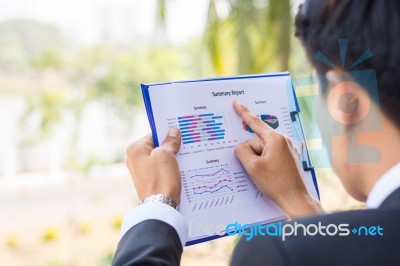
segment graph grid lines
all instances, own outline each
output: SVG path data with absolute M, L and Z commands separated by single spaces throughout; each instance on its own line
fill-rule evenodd
M 231 177 L 231 174 L 227 165 L 223 165 L 218 167 L 198 169 L 187 172 L 186 175 L 189 186 L 190 193 L 194 199 L 217 196 L 234 192 L 235 184 Z

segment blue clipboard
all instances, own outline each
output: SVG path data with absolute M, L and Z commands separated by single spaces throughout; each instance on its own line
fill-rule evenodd
M 287 92 L 290 110 L 290 115 L 296 134 L 304 145 L 304 149 L 300 151 L 303 170 L 311 172 L 313 183 L 319 200 L 320 198 L 320 194 L 314 166 L 313 166 L 307 143 L 302 120 L 300 107 L 297 98 L 293 85 L 290 79 L 287 85 Z M 284 76 L 290 76 L 289 72 L 283 72 L 279 73 L 251 75 L 246 75 L 227 77 L 206 78 L 202 79 L 178 81 L 172 82 L 166 82 L 145 84 L 141 84 L 141 88 L 146 111 L 151 129 L 155 147 L 159 147 L 157 131 L 155 124 L 151 100 L 149 94 L 149 87 L 157 85 L 162 85 L 178 83 L 182 84 L 183 83 L 204 82 L 211 81 L 230 80 L 241 79 L 250 79 L 271 77 Z M 211 236 L 187 242 L 185 246 L 188 246 L 215 239 L 226 236 L 227 234 L 221 236 L 219 235 Z

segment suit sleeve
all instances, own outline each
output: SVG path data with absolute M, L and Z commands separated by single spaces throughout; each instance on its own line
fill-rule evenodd
M 183 248 L 179 237 L 175 229 L 171 225 L 159 220 L 145 220 L 135 225 L 127 231 L 119 242 L 112 264 L 114 266 L 149 265 L 179 265 Z
M 182 252 L 187 239 L 188 229 L 187 223 L 182 215 L 175 209 L 163 203 L 151 203 L 138 206 L 130 211 L 124 218 L 121 230 L 120 240 L 113 261 L 113 266 L 142 265 L 179 265 Z

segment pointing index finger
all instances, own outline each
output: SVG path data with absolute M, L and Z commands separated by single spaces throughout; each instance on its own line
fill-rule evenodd
M 233 105 L 234 109 L 236 112 L 243 120 L 254 132 L 258 137 L 262 138 L 265 134 L 266 133 L 273 130 L 258 117 L 254 114 L 249 111 L 246 107 L 237 101 L 234 101 Z

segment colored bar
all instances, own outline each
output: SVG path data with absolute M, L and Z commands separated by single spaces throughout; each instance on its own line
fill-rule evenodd
M 223 129 L 221 130 L 212 130 L 206 132 L 208 133 L 214 133 L 225 132 L 225 130 Z
M 190 133 L 191 132 L 195 132 L 195 130 L 191 129 L 189 130 L 181 131 L 181 134 Z
M 226 130 L 222 128 L 223 124 L 220 119 L 223 119 L 223 116 L 212 113 L 205 113 L 205 114 L 182 116 L 178 117 L 178 125 L 181 131 L 182 139 L 183 144 L 189 144 L 212 140 L 220 140 L 225 138 Z
M 211 134 L 210 136 L 214 137 L 219 136 L 223 136 L 226 134 L 224 133 L 220 133 L 216 134 Z
M 205 134 L 198 135 L 194 136 L 183 136 L 182 139 L 183 141 L 191 139 L 197 139 L 208 140 L 208 138 L 212 137 L 221 136 L 225 136 L 225 133 L 209 134 L 208 134 L 204 132 Z
M 178 120 L 183 119 L 192 118 L 196 116 L 193 115 L 189 115 L 191 116 L 186 116 L 178 117 Z
M 180 130 L 193 129 L 198 127 L 196 126 L 190 126 L 186 127 L 180 127 Z
M 223 124 L 221 123 L 214 123 L 212 124 L 208 124 L 205 126 L 209 127 L 220 126 Z
M 199 122 L 192 122 L 188 123 L 181 123 L 183 124 L 179 123 L 179 126 L 186 126 L 191 125 L 195 125 Z
M 185 139 L 194 138 L 192 139 L 196 138 L 200 138 L 203 136 L 199 134 L 198 135 L 188 136 L 182 136 L 182 139 Z
M 206 131 L 216 129 L 220 129 L 220 127 L 219 126 L 215 127 L 203 128 L 202 130 L 204 131 L 208 130 Z
M 201 142 L 201 140 L 197 140 L 193 141 L 189 141 L 183 142 L 183 144 L 187 144 L 194 143 Z
M 198 121 L 202 120 L 202 118 L 191 118 L 193 119 L 188 119 L 177 121 L 180 123 L 184 123 Z
M 195 128 L 199 130 L 202 128 L 206 127 L 210 127 L 214 125 L 204 124 L 196 124 L 192 126 L 187 126 L 181 127 L 180 125 L 180 129 L 183 130 L 190 128 Z
M 207 114 L 201 114 L 197 116 L 201 117 L 214 116 L 214 113 L 211 113 Z
M 208 139 L 209 141 L 214 140 L 224 139 L 224 137 L 216 137 L 214 138 L 210 138 Z
M 187 137 L 200 135 L 200 133 L 191 133 L 187 134 L 182 134 L 182 138 Z
M 195 140 L 201 140 L 202 138 L 202 136 L 190 136 L 192 137 L 188 137 L 182 138 L 182 141 Z
M 190 136 L 190 134 L 188 135 L 184 134 L 186 135 L 182 135 L 182 139 L 185 140 L 183 139 L 194 138 L 205 138 L 205 140 L 211 135 L 207 134 L 203 134 L 197 133 L 197 135 Z

